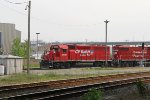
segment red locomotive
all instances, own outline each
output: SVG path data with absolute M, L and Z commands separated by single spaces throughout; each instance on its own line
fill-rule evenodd
M 112 62 L 111 61 L 110 54 L 110 48 L 111 47 L 107 46 L 107 54 L 106 53 L 106 46 L 88 45 L 69 45 L 62 44 L 58 45 L 53 45 L 50 47 L 50 51 L 44 53 L 43 57 L 42 58 L 42 62 L 41 60 L 40 65 L 41 67 L 52 66 L 55 68 L 59 68 L 63 67 L 63 66 L 67 68 L 72 66 L 76 64 L 77 63 L 85 62 L 88 63 L 93 63 L 94 66 L 99 66 L 104 65 L 105 60 L 107 59 L 108 63 Z M 105 56 L 107 55 L 107 57 Z
M 115 64 L 115 66 L 138 66 L 141 61 L 144 60 L 145 62 L 150 60 L 150 47 L 144 47 L 146 48 L 139 46 L 131 46 L 127 45 L 126 47 L 126 45 L 124 46 L 120 45 L 122 46 L 114 46 L 113 49 L 113 64 Z
M 112 47 L 108 46 L 98 45 L 91 45 L 67 44 L 60 44 L 58 45 L 53 45 L 51 46 L 49 51 L 45 52 L 43 56 L 42 55 L 42 60 L 40 63 L 41 68 L 48 67 L 61 68 L 63 67 L 68 68 L 82 62 L 83 63 L 93 63 L 93 66 L 105 66 L 105 62 L 107 61 L 108 66 L 138 66 L 140 61 L 142 60 L 146 61 L 145 62 L 150 60 L 150 47 L 147 47 L 143 48 L 139 46 L 127 46 L 117 45 Z

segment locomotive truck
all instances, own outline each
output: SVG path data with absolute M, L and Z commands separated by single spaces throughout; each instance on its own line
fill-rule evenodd
M 144 49 L 140 46 L 132 46 L 126 45 L 128 46 L 122 45 L 109 46 L 101 45 L 90 45 L 68 44 L 60 44 L 56 45 L 51 45 L 50 49 L 49 51 L 45 51 L 42 57 L 42 59 L 40 63 L 40 67 L 43 68 L 47 68 L 51 67 L 56 68 L 69 68 L 77 64 L 78 63 L 93 63 L 93 66 L 97 67 L 100 66 L 105 66 L 106 63 L 105 62 L 107 61 L 108 66 L 138 66 L 143 59 L 144 62 L 148 62 L 150 59 L 150 47 L 145 47 Z

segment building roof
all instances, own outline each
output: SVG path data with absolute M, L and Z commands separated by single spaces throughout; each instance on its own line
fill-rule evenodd
M 23 59 L 23 57 L 16 56 L 10 55 L 0 55 L 0 59 L 7 59 L 5 58 L 10 59 Z

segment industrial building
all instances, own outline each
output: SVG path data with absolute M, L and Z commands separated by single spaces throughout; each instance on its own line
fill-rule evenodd
M 19 38 L 21 41 L 21 31 L 15 29 L 15 24 L 5 23 L 0 23 L 0 50 L 2 53 L 3 54 L 10 54 L 11 52 L 11 47 L 14 39 Z

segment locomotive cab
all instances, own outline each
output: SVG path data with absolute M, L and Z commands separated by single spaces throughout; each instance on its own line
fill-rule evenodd
M 43 70 L 43 68 L 53 67 L 57 68 L 55 67 L 60 67 L 61 65 L 64 61 L 68 60 L 68 46 L 66 45 L 53 45 L 49 48 L 51 49 L 46 53 L 44 53 L 42 57 L 42 61 L 40 62 L 40 66 Z
M 50 48 L 53 49 L 54 55 L 52 56 L 53 58 L 52 59 L 57 62 L 58 61 L 63 61 L 61 62 L 68 60 L 68 46 L 66 45 L 55 45 Z

